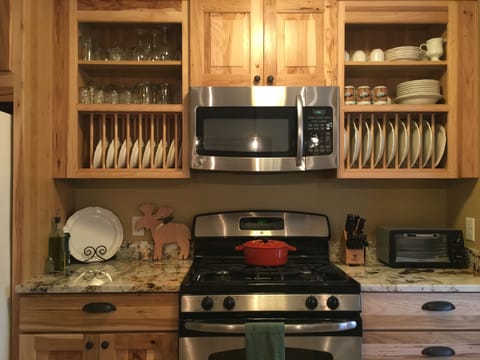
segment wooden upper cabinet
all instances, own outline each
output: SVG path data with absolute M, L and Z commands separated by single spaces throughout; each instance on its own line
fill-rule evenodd
M 0 0 L 0 71 L 11 71 L 11 60 L 10 62 L 11 48 L 10 36 L 11 28 L 11 0 Z
M 337 83 L 336 74 L 336 8 L 331 0 L 292 1 L 283 0 L 245 1 L 233 2 L 213 0 L 193 0 L 191 4 L 190 18 L 191 86 L 272 85 L 330 85 Z

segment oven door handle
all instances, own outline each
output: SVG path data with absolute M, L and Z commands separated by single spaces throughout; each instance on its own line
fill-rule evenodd
M 306 324 L 285 324 L 284 328 L 285 330 L 285 334 L 305 334 L 325 332 L 341 332 L 357 328 L 357 321 L 351 320 L 350 321 L 332 322 L 325 322 Z M 209 323 L 197 321 L 187 321 L 184 325 L 186 329 L 200 332 L 221 333 L 245 334 L 245 324 Z

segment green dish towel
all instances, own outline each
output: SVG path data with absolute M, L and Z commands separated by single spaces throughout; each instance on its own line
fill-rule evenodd
M 285 334 L 283 322 L 247 322 L 245 325 L 246 360 L 285 360 L 285 355 L 284 336 Z

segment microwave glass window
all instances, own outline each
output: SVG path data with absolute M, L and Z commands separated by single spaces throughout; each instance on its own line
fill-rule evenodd
M 228 107 L 230 108 L 197 108 L 196 132 L 197 140 L 197 152 L 203 155 L 248 156 L 248 155 L 269 157 L 288 156 L 295 154 L 296 142 L 296 110 L 292 108 L 272 108 L 268 107 L 256 108 Z

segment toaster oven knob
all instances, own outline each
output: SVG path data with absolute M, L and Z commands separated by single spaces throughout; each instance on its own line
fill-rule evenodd
M 305 302 L 306 307 L 311 310 L 314 310 L 318 305 L 318 300 L 313 296 L 308 296 Z
M 211 310 L 213 308 L 214 302 L 212 298 L 208 296 L 204 298 L 203 298 L 201 302 L 201 307 L 205 310 Z
M 228 296 L 224 299 L 223 304 L 223 306 L 228 310 L 232 310 L 235 306 L 235 299 L 233 297 L 229 296 Z
M 329 309 L 334 310 L 338 308 L 339 306 L 339 302 L 338 298 L 334 296 L 330 296 L 327 300 L 326 304 Z

